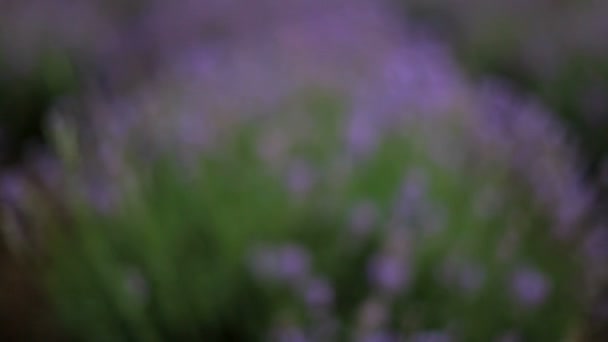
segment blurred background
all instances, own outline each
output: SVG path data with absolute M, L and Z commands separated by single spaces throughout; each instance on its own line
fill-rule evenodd
M 113 1 L 105 2 L 88 1 L 76 4 L 69 1 L 34 1 L 20 2 L 6 0 L 2 5 L 2 98 L 3 142 L 2 163 L 9 165 L 18 162 L 28 146 L 42 143 L 40 126 L 50 106 L 87 85 L 104 86 L 117 92 L 150 76 L 154 65 L 190 47 L 193 38 L 208 44 L 242 35 L 231 20 L 241 20 L 238 25 L 260 31 L 271 22 L 273 14 L 263 9 L 271 6 L 265 3 L 250 5 L 238 10 L 208 1 L 203 5 L 190 0 L 174 7 L 154 1 L 133 1 L 128 5 Z M 468 0 L 440 1 L 414 1 L 396 1 L 404 20 L 450 47 L 465 72 L 473 78 L 500 78 L 520 90 L 537 96 L 560 118 L 577 137 L 592 175 L 600 175 L 607 146 L 604 134 L 607 119 L 606 84 L 608 43 L 602 39 L 608 32 L 606 5 L 600 1 L 578 1 L 574 3 L 539 0 L 503 3 Z M 289 21 L 289 13 L 276 16 Z
M 380 60 L 400 39 L 428 42 L 422 49 L 447 51 L 450 66 L 477 100 L 483 93 L 478 84 L 500 84 L 523 98 L 534 99 L 557 124 L 567 141 L 563 150 L 575 155 L 573 168 L 580 170 L 581 180 L 593 195 L 583 225 L 605 226 L 604 216 L 608 201 L 608 2 L 592 0 L 571 1 L 389 0 L 380 10 L 368 1 L 305 1 L 253 0 L 249 1 L 191 0 L 172 1 L 154 0 L 0 0 L 0 144 L 2 248 L 0 252 L 0 338 L 4 341 L 88 340 L 74 326 L 88 322 L 62 318 L 55 308 L 62 297 L 49 290 L 47 274 L 53 249 L 42 231 L 79 222 L 74 197 L 68 186 L 71 165 L 65 153 L 70 134 L 77 134 L 81 146 L 76 153 L 87 163 L 87 155 L 113 153 L 113 146 L 101 153 L 104 139 L 113 140 L 104 125 L 120 128 L 130 110 L 163 111 L 170 104 L 153 102 L 180 87 L 172 71 L 186 66 L 186 74 L 204 73 L 207 54 L 244 60 L 230 83 L 222 80 L 229 72 L 218 73 L 218 86 L 211 85 L 200 106 L 206 110 L 240 96 L 239 84 L 248 89 L 286 89 L 280 81 L 242 81 L 238 73 L 251 60 L 272 65 L 274 56 L 251 53 L 285 30 L 286 47 L 300 37 L 305 42 L 289 61 L 305 74 L 330 75 L 316 59 L 338 58 L 345 64 Z M 580 325 L 573 340 L 606 341 L 608 287 L 598 280 Z M 120 334 L 130 328 L 122 328 L 95 339 L 106 340 L 248 340 L 242 335 L 193 333 L 173 334 L 173 325 L 152 321 L 151 326 L 163 326 L 159 335 L 146 334 L 147 328 L 133 329 L 140 334 Z M 432 336 L 359 340 L 370 341 L 489 341 L 483 333 L 467 338 Z M 499 341 L 554 341 L 552 335 L 534 335 L 534 320 L 524 325 L 531 335 Z M 165 137 L 165 122 L 141 128 L 133 136 Z M 321 112 L 332 113 L 333 103 L 322 96 L 312 106 Z M 276 338 L 281 341 L 352 340 L 356 338 L 306 338 L 292 336 Z M 600 254 L 608 248 L 606 234 L 601 232 L 596 244 Z M 444 75 L 441 63 L 430 62 L 430 74 Z M 345 52 L 323 50 L 344 43 Z M 569 195 L 572 207 L 584 202 Z M 286 78 L 298 79 L 301 74 L 285 72 Z M 91 157 L 89 168 L 95 171 L 97 161 Z M 102 214 L 89 224 L 105 222 Z M 155 195 L 173 198 L 170 191 Z M 379 98 L 377 107 L 389 103 Z M 105 182 L 101 186 L 105 191 L 112 186 Z M 539 152 L 532 160 L 546 158 Z M 348 76 L 336 76 L 348 84 Z M 439 300 L 434 310 L 443 310 Z M 375 176 L 388 177 L 382 170 Z M 316 41 L 325 36 L 329 43 Z M 352 13 L 356 19 L 343 19 Z M 427 134 L 441 134 L 439 129 Z M 188 200 L 175 195 L 177 201 Z

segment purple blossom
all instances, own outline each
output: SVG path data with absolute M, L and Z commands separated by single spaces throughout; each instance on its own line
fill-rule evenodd
M 555 206 L 556 227 L 553 230 L 558 238 L 566 239 L 571 238 L 579 226 L 589 213 L 589 208 L 593 208 L 593 193 L 583 185 L 584 183 L 580 181 L 578 177 L 575 176 L 570 179 L 572 183 L 564 185 L 559 189 L 560 193 L 556 195 L 557 198 Z
M 426 173 L 420 169 L 412 169 L 408 172 L 402 191 L 403 200 L 409 202 L 416 202 L 421 200 L 426 197 L 428 189 L 428 181 Z
M 408 259 L 412 254 L 415 241 L 412 237 L 411 232 L 407 229 L 396 227 L 389 230 L 386 234 L 384 244 L 384 250 L 386 254 L 394 257 L 395 258 L 403 258 L 401 260 L 408 261 Z
M 333 289 L 329 283 L 322 279 L 314 278 L 308 281 L 307 280 L 304 290 L 304 294 L 307 304 L 313 307 L 326 307 L 332 304 L 334 298 L 334 294 Z
M 18 203 L 24 200 L 27 193 L 27 186 L 26 181 L 17 170 L 10 172 L 6 172 L 1 176 L 0 181 L 0 194 L 3 200 L 6 200 L 14 203 Z
M 382 67 L 381 76 L 383 81 L 381 90 L 385 92 L 385 97 L 398 100 L 399 105 L 403 108 L 409 108 L 413 115 L 419 114 L 428 115 L 444 115 L 446 111 L 454 109 L 461 94 L 462 85 L 457 70 L 449 61 L 449 54 L 437 42 L 423 37 L 410 35 L 409 40 L 419 49 L 406 49 L 396 50 L 393 54 L 389 55 Z M 405 59 L 409 63 L 402 63 Z
M 608 259 L 608 229 L 604 226 L 598 226 L 586 235 L 583 241 L 583 245 L 582 245 L 584 254 L 588 259 L 592 263 L 600 263 Z
M 209 139 L 208 127 L 209 125 L 206 121 L 206 116 L 204 113 L 196 112 L 191 114 L 180 115 L 178 119 L 178 134 L 186 148 L 197 150 L 203 150 L 203 148 L 207 146 Z
M 355 234 L 359 236 L 367 235 L 373 228 L 377 223 L 379 216 L 378 210 L 373 202 L 369 201 L 364 201 L 354 206 L 352 210 L 350 221 L 350 227 Z
M 380 138 L 378 130 L 375 126 L 375 119 L 370 115 L 360 114 L 356 114 L 351 116 L 350 120 L 347 125 L 347 143 L 348 149 L 356 158 L 365 157 L 372 153 L 376 148 Z
M 473 295 L 482 288 L 486 279 L 486 273 L 482 267 L 478 264 L 473 262 L 450 257 L 441 267 L 437 275 L 440 281 L 444 282 L 446 287 L 451 288 L 455 287 L 469 295 Z
M 0 33 L 0 46 L 6 54 L 6 62 L 22 73 L 28 74 L 35 69 L 38 56 L 52 48 L 61 53 L 70 52 L 88 61 L 94 60 L 98 53 L 105 48 L 105 43 L 115 32 L 111 17 L 101 9 L 97 1 L 91 1 L 67 2 L 63 0 L 30 0 L 15 2 L 9 4 L 3 3 L 0 19 L 7 29 Z M 75 31 L 74 27 L 79 27 Z
M 543 304 L 543 303 L 550 294 L 551 289 L 551 285 L 545 275 L 531 268 L 519 268 L 512 276 L 510 285 L 512 293 L 519 304 L 520 304 L 527 308 L 535 308 Z
M 48 154 L 40 151 L 35 151 L 32 156 L 31 154 L 28 161 L 29 165 L 40 178 L 44 186 L 53 191 L 59 192 L 63 189 L 65 192 L 65 188 L 62 183 L 62 178 L 65 171 L 62 164 L 59 161 Z
M 399 191 L 396 202 L 395 213 L 396 216 L 402 218 L 411 218 L 425 206 L 428 194 L 426 173 L 419 169 L 411 169 L 405 178 L 403 183 Z
M 449 342 L 453 341 L 452 337 L 448 333 L 441 331 L 424 331 L 422 332 L 418 332 L 411 335 L 407 340 L 407 342 Z
M 274 332 L 273 336 L 272 341 L 281 342 L 307 342 L 311 340 L 307 336 L 304 331 L 299 328 L 291 326 L 292 327 L 287 327 L 281 328 Z
M 283 247 L 278 251 L 279 265 L 278 271 L 283 279 L 297 281 L 295 280 L 301 279 L 307 275 L 310 270 L 311 262 L 309 253 L 302 247 L 295 245 L 288 245 Z
M 533 190 L 534 203 L 553 220 L 553 235 L 560 239 L 570 239 L 589 214 L 593 205 L 594 191 L 586 186 L 582 170 L 578 168 L 579 162 L 575 149 L 569 144 L 568 137 L 564 130 L 538 102 L 523 97 L 501 84 L 491 83 L 482 88 L 480 93 L 481 115 L 474 117 L 480 120 L 475 131 L 478 131 L 480 140 L 485 142 L 486 146 L 492 146 L 492 151 L 484 152 L 500 165 L 508 167 L 517 178 L 523 181 Z
M 253 273 L 265 280 L 270 280 L 285 281 L 296 285 L 307 277 L 310 271 L 311 265 L 310 255 L 305 249 L 297 245 L 290 244 L 279 247 L 261 246 L 252 250 L 250 267 Z
M 122 189 L 116 184 L 112 187 L 109 186 L 110 182 L 97 179 L 91 177 L 91 180 L 85 183 L 86 192 L 84 194 L 90 205 L 100 213 L 105 214 L 109 214 L 118 208 L 121 200 L 121 193 Z
M 368 333 L 367 333 L 360 336 L 355 340 L 358 342 L 395 342 L 399 341 L 399 340 L 396 335 L 396 334 L 390 332 L 382 331 L 376 331 Z
M 304 196 L 311 190 L 314 184 L 315 178 L 315 174 L 309 164 L 301 160 L 293 162 L 288 171 L 287 179 L 288 187 L 289 191 L 293 193 L 298 199 Z
M 441 232 L 448 225 L 448 213 L 446 209 L 434 202 L 431 198 L 428 187 L 426 174 L 421 169 L 411 169 L 399 191 L 398 196 L 394 205 L 391 221 L 391 225 L 395 227 L 402 227 L 408 229 L 414 229 L 419 233 L 421 237 L 431 237 L 436 234 Z
M 358 328 L 364 331 L 370 331 L 375 330 L 381 327 L 388 320 L 389 316 L 389 309 L 386 304 L 378 298 L 370 298 L 363 303 L 360 309 L 358 317 Z
M 373 258 L 368 265 L 368 274 L 370 282 L 381 290 L 393 294 L 404 291 L 410 276 L 408 266 L 404 261 L 397 257 L 392 255 L 380 255 Z

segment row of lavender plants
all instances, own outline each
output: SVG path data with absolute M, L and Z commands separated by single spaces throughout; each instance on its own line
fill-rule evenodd
M 466 78 L 446 47 L 415 30 L 387 4 L 367 0 L 285 1 L 138 1 L 128 8 L 116 1 L 47 1 L 8 2 L 5 27 L 12 29 L 0 37 L 6 63 L 17 74 L 28 74 L 39 56 L 53 56 L 47 77 L 50 86 L 67 78 L 77 80 L 78 87 L 51 107 L 43 129 L 51 147 L 30 157 L 21 168 L 6 174 L 3 183 L 3 243 L 35 273 L 62 336 L 78 340 L 343 341 L 571 341 L 591 338 L 587 313 L 600 307 L 595 301 L 607 261 L 607 233 L 595 208 L 596 193 L 584 177 L 577 150 L 566 132 L 539 101 L 516 92 L 500 82 L 477 83 Z

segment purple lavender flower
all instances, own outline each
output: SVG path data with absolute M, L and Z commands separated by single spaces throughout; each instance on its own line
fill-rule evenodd
M 27 192 L 25 179 L 16 171 L 11 172 L 5 172 L 0 180 L 0 195 L 3 200 L 7 200 L 13 202 L 18 203 L 24 200 Z
M 251 261 L 252 261 L 251 267 L 254 274 L 266 280 L 277 280 L 297 283 L 306 278 L 310 270 L 310 257 L 307 251 L 298 245 L 289 245 L 278 247 L 261 246 L 253 250 Z
M 359 342 L 398 342 L 399 340 L 396 334 L 390 332 L 382 331 L 375 331 L 373 332 L 367 333 L 362 336 L 357 337 L 356 341 Z
M 453 341 L 452 337 L 448 333 L 441 331 L 424 331 L 422 332 L 418 332 L 411 335 L 407 340 L 407 342 L 449 342 Z
M 402 188 L 402 197 L 405 202 L 416 202 L 420 201 L 426 197 L 428 189 L 428 181 L 426 173 L 422 170 L 418 169 L 411 169 L 408 173 Z
M 378 218 L 379 214 L 377 209 L 373 202 L 368 201 L 364 201 L 356 205 L 352 210 L 350 221 L 350 227 L 355 234 L 359 236 L 363 236 L 370 232 L 377 223 Z
M 385 238 L 383 251 L 388 255 L 400 260 L 404 260 L 404 265 L 409 259 L 408 259 L 413 253 L 413 248 L 415 241 L 412 236 L 411 231 L 406 228 L 399 227 L 395 227 L 387 231 Z
M 206 121 L 206 115 L 203 113 L 197 112 L 199 113 L 193 113 L 189 115 L 181 115 L 178 119 L 178 131 L 181 139 L 186 148 L 194 149 L 199 151 L 206 147 L 209 141 L 209 136 L 207 132 L 208 126 L 209 126 Z
M 40 180 L 45 187 L 51 191 L 56 192 L 65 191 L 65 187 L 62 182 L 65 171 L 61 162 L 46 152 L 35 150 L 28 154 L 27 167 L 32 169 L 35 174 L 39 176 Z
M 555 208 L 556 224 L 554 232 L 558 238 L 566 239 L 571 238 L 587 215 L 590 207 L 593 206 L 592 192 L 585 188 L 584 183 L 579 180 L 578 177 L 574 176 L 571 184 L 562 185 Z
M 455 287 L 469 295 L 473 295 L 483 287 L 486 278 L 486 274 L 484 270 L 480 265 L 473 262 L 449 257 L 447 260 L 438 271 L 437 277 L 441 282 L 445 283 L 446 287 L 451 288 Z
M 372 259 L 368 265 L 368 275 L 371 283 L 382 291 L 393 294 L 404 291 L 410 276 L 408 266 L 402 259 L 392 255 L 378 255 Z
M 428 205 L 427 200 L 427 178 L 424 172 L 419 169 L 412 169 L 406 176 L 399 191 L 394 208 L 396 217 L 401 218 L 406 218 L 411 219 Z
M 115 185 L 111 187 L 107 184 L 112 184 L 110 182 L 92 178 L 93 179 L 85 184 L 86 191 L 84 195 L 91 205 L 100 213 L 105 214 L 109 214 L 118 208 L 121 198 L 121 193 L 122 189 Z
M 301 198 L 307 194 L 312 188 L 314 184 L 315 176 L 313 171 L 310 165 L 302 160 L 298 160 L 293 163 L 290 167 L 288 172 L 287 179 L 288 187 L 289 191 L 293 193 L 296 198 Z
M 353 114 L 348 122 L 347 137 L 347 142 L 348 150 L 357 158 L 365 157 L 372 153 L 377 146 L 379 138 L 379 134 L 378 130 L 375 126 L 375 122 L 370 115 L 358 114 Z
M 309 253 L 302 247 L 295 245 L 286 245 L 278 251 L 279 264 L 278 264 L 280 275 L 284 280 L 296 281 L 306 276 L 310 270 L 311 262 Z
M 602 225 L 595 228 L 585 236 L 583 243 L 583 248 L 584 254 L 588 259 L 592 263 L 601 263 L 608 259 L 608 228 Z
M 374 330 L 378 329 L 386 323 L 387 319 L 389 319 L 389 309 L 386 303 L 378 298 L 370 298 L 363 303 L 360 309 L 358 317 L 357 326 L 360 330 L 365 332 Z
M 304 290 L 304 294 L 306 303 L 312 307 L 326 307 L 332 304 L 334 298 L 334 294 L 333 289 L 329 283 L 325 280 L 317 278 L 312 279 L 307 281 Z
M 550 294 L 551 289 L 551 285 L 545 275 L 534 269 L 525 267 L 527 268 L 519 268 L 512 276 L 510 285 L 512 293 L 519 304 L 520 304 L 527 308 L 535 308 L 543 304 L 543 303 Z

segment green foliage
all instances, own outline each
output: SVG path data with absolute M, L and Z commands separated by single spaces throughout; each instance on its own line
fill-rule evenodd
M 33 144 L 39 144 L 47 139 L 43 133 L 47 115 L 51 106 L 55 104 L 61 97 L 65 96 L 77 87 L 78 78 L 67 56 L 57 52 L 50 52 L 40 56 L 36 67 L 26 73 L 15 72 L 0 58 L 0 69 L 3 74 L 0 78 L 0 129 L 2 133 L 2 155 L 0 155 L 0 164 L 9 164 L 21 161 L 28 147 Z
M 136 169 L 137 185 L 124 190 L 121 205 L 110 213 L 100 214 L 82 202 L 74 206 L 75 221 L 53 237 L 53 262 L 49 270 L 49 289 L 67 329 L 79 339 L 106 341 L 167 340 L 266 340 L 269 334 L 285 317 L 304 329 L 315 330 L 314 313 L 290 286 L 258 277 L 251 269 L 252 251 L 259 246 L 298 245 L 310 253 L 313 273 L 325 277 L 335 293 L 330 315 L 340 323 L 335 340 L 352 340 L 361 330 L 361 309 L 364 302 L 377 297 L 386 302 L 390 320 L 376 329 L 412 334 L 418 331 L 441 330 L 463 341 L 487 341 L 514 330 L 527 340 L 554 341 L 564 338 L 578 317 L 579 309 L 574 286 L 580 273 L 573 257 L 551 237 L 547 214 L 533 204 L 513 177 L 499 165 L 473 166 L 459 172 L 444 168 L 430 159 L 421 135 L 410 132 L 385 136 L 374 153 L 339 178 L 331 178 L 332 164 L 345 148 L 336 137 L 343 108 L 333 97 L 315 96 L 302 104 L 319 115 L 313 117 L 319 135 L 293 147 L 292 156 L 306 160 L 320 176 L 303 199 L 290 192 L 281 171 L 269 166 L 256 155 L 255 140 L 262 123 L 242 126 L 217 152 L 204 155 L 194 172 L 185 173 L 171 157 Z M 409 282 L 396 295 L 386 295 L 369 280 L 369 261 L 396 241 L 406 248 Z M 549 280 L 550 292 L 539 308 L 527 308 L 513 299 L 509 288 L 513 272 L 528 266 L 537 269 Z M 483 270 L 482 285 L 469 295 L 457 283 L 440 277 L 448 261 L 471 263 Z M 351 211 L 361 202 L 373 203 L 380 213 L 370 234 L 362 236 L 352 233 Z M 403 182 L 416 174 L 423 176 L 420 184 L 423 197 L 407 204 L 407 215 L 396 219 Z M 475 207 L 480 194 L 489 187 L 497 190 L 501 206 L 481 216 Z M 506 260 L 498 253 L 510 233 L 521 238 Z

